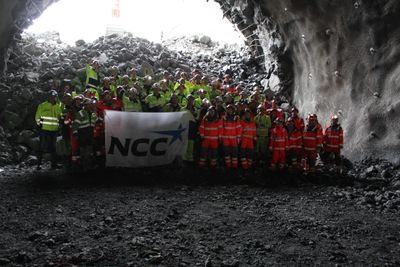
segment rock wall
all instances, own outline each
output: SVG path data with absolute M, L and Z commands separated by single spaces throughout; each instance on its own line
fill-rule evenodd
M 398 45 L 400 38 L 399 22 L 400 2 L 393 0 L 265 0 L 216 0 L 221 6 L 225 15 L 240 29 L 247 38 L 247 45 L 252 49 L 254 59 L 265 64 L 266 70 L 265 86 L 286 95 L 303 111 L 304 115 L 309 112 L 317 112 L 323 125 L 327 125 L 329 116 L 334 112 L 340 114 L 346 137 L 346 155 L 355 161 L 368 154 L 400 162 L 400 123 L 399 74 L 400 70 Z M 41 11 L 55 0 L 26 0 L 14 1 L 0 0 L 0 72 L 5 69 L 4 61 L 8 59 L 7 50 L 15 35 L 28 25 L 32 19 L 40 15 Z
M 10 51 L 8 49 L 9 47 L 17 36 L 20 33 L 32 23 L 33 19 L 37 18 L 49 5 L 59 0 L 22 0 L 14 1 L 4 0 L 0 0 L 0 77 L 2 73 L 3 74 L 7 67 L 7 62 L 9 55 Z
M 272 58 L 265 61 L 266 68 L 273 72 L 274 83 L 280 78 L 279 90 L 290 91 L 293 101 L 304 113 L 315 112 L 323 119 L 322 124 L 327 124 L 329 116 L 334 112 L 340 114 L 346 137 L 346 155 L 354 160 L 369 155 L 386 158 L 396 162 L 400 162 L 400 99 L 399 82 L 400 66 L 399 61 L 400 19 L 400 1 L 368 0 L 360 1 L 336 0 L 228 0 L 218 1 L 228 17 L 234 24 L 244 20 L 246 25 L 238 25 L 239 30 L 250 26 L 251 32 L 245 32 L 245 36 L 255 34 L 254 39 L 258 39 L 265 55 Z

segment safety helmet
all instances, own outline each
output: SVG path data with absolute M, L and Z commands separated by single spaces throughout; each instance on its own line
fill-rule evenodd
M 202 104 L 208 104 L 211 102 L 207 99 L 205 98 L 202 100 Z
M 80 94 L 78 95 L 77 95 L 72 99 L 75 101 L 79 101 L 77 100 L 82 101 L 84 98 L 84 96 Z
M 103 90 L 102 94 L 100 95 L 104 96 L 108 94 L 109 94 L 110 96 L 111 92 L 110 90 Z
M 307 118 L 307 120 L 312 120 L 310 119 L 316 120 L 317 119 L 317 115 L 314 113 L 310 113 Z
M 331 117 L 331 121 L 338 120 L 339 119 L 337 115 L 332 115 Z
M 82 104 L 85 105 L 94 104 L 95 103 L 93 99 L 88 98 L 84 98 Z
M 57 97 L 58 95 L 57 91 L 53 90 L 50 90 L 48 94 L 49 97 Z
M 158 83 L 154 83 L 151 88 L 152 90 L 156 89 L 160 90 L 160 87 Z
M 232 104 L 228 104 L 230 105 L 227 105 L 226 109 L 230 109 L 234 110 L 235 108 L 236 107 Z

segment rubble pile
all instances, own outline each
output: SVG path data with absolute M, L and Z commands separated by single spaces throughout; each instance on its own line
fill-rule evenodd
M 38 145 L 38 139 L 34 131 L 34 116 L 37 105 L 44 100 L 46 93 L 52 89 L 59 90 L 63 79 L 69 79 L 78 90 L 82 90 L 85 77 L 85 64 L 96 58 L 101 64 L 100 77 L 108 76 L 111 66 L 118 66 L 123 75 L 129 68 L 135 67 L 140 75 L 150 74 L 157 79 L 165 69 L 173 73 L 178 69 L 190 72 L 194 68 L 199 68 L 210 78 L 221 77 L 225 74 L 230 74 L 235 82 L 244 82 L 248 90 L 255 83 L 265 80 L 265 74 L 252 58 L 251 54 L 245 47 L 237 46 L 220 45 L 206 36 L 187 37 L 164 41 L 163 44 L 152 43 L 144 39 L 134 37 L 128 33 L 120 35 L 116 34 L 99 38 L 92 43 L 87 43 L 82 40 L 78 40 L 75 46 L 69 46 L 62 42 L 58 33 L 53 32 L 36 35 L 23 33 L 16 38 L 16 44 L 9 50 L 10 56 L 5 77 L 0 79 L 0 166 L 19 162 L 23 160 L 33 164 L 34 160 L 33 152 Z
M 369 158 L 355 164 L 353 169 L 349 171 L 348 175 L 353 178 L 355 186 L 343 188 L 335 188 L 333 192 L 334 196 L 340 199 L 344 199 L 356 201 L 360 206 L 383 211 L 387 211 L 400 210 L 400 166 L 397 166 L 387 161 Z

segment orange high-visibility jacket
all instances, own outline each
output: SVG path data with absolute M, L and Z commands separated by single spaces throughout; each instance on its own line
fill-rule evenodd
M 303 133 L 303 146 L 305 151 L 316 151 L 316 149 L 318 145 L 318 127 L 316 124 L 316 126 L 310 129 L 307 125 Z
M 271 133 L 269 145 L 269 149 L 275 151 L 285 151 L 288 147 L 288 134 L 286 130 L 283 126 L 277 125 L 272 129 Z
M 241 124 L 237 117 L 236 117 L 232 120 L 228 120 L 225 116 L 222 121 L 223 127 L 223 131 L 222 138 L 225 139 L 234 139 L 239 138 L 241 137 L 241 133 L 242 127 L 241 129 Z
M 330 126 L 326 128 L 323 138 L 324 149 L 329 152 L 332 151 L 336 151 L 342 148 L 343 146 L 343 131 L 342 127 L 338 126 L 339 127 L 334 128 Z
M 303 133 L 296 128 L 290 133 L 288 133 L 288 150 L 297 150 L 302 148 L 303 142 Z
M 298 117 L 294 118 L 293 119 L 296 129 L 300 132 L 303 132 L 304 130 L 305 125 L 304 124 L 304 120 L 302 118 Z
M 223 131 L 222 126 L 221 120 L 219 120 L 209 121 L 204 118 L 203 118 L 199 127 L 199 132 L 200 136 L 204 139 L 208 139 L 215 140 L 221 139 Z
M 242 140 L 246 138 L 249 139 L 256 139 L 256 125 L 254 120 L 252 120 L 249 122 L 243 120 L 239 123 L 241 124 L 241 138 Z

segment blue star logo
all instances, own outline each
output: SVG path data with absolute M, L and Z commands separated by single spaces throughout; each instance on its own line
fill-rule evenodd
M 161 131 L 153 131 L 153 133 L 165 135 L 171 136 L 172 138 L 169 144 L 170 145 L 171 145 L 177 140 L 183 141 L 182 138 L 182 134 L 185 130 L 186 132 L 186 128 L 182 128 L 182 124 L 180 124 L 177 130 Z

